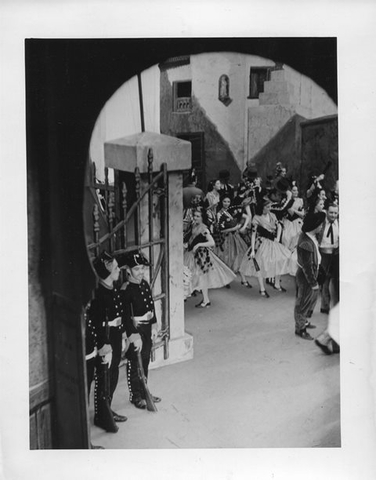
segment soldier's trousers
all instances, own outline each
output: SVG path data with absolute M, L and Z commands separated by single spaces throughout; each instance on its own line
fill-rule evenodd
M 95 373 L 94 407 L 95 412 L 94 419 L 95 425 L 109 432 L 117 432 L 118 428 L 115 422 L 114 422 L 111 410 L 110 385 L 110 371 L 107 364 L 101 364 L 101 358 L 96 356 Z
M 118 383 L 119 373 L 119 366 L 121 359 L 122 337 L 122 333 L 117 329 L 112 331 L 110 329 L 110 342 L 112 349 L 112 358 L 111 365 L 109 369 L 109 400 L 111 404 L 114 393 L 116 389 Z
M 131 344 L 126 354 L 127 360 L 127 378 L 129 393 L 129 398 L 130 402 L 139 400 L 141 398 L 145 398 L 145 394 L 140 379 L 138 366 L 137 353 L 134 348 L 133 344 Z M 148 369 L 150 361 L 152 343 L 151 338 L 151 325 L 141 327 L 143 328 L 139 332 L 143 342 L 143 346 L 141 352 L 141 356 L 144 373 L 146 378 L 148 378 Z

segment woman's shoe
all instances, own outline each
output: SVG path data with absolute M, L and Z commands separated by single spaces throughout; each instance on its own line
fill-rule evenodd
M 248 288 L 253 288 L 251 284 L 247 281 L 243 282 L 244 281 L 241 281 L 241 285 L 246 286 Z
M 211 302 L 204 303 L 202 300 L 201 302 L 194 307 L 199 308 L 204 308 L 209 307 L 211 306 Z
M 267 291 L 265 290 L 263 291 L 259 291 L 260 295 L 266 298 L 269 298 L 270 297 Z
M 159 397 L 152 395 L 151 396 L 154 403 L 158 403 L 162 401 L 163 400 Z
M 274 289 L 281 292 L 286 292 L 286 288 L 285 290 L 281 285 L 278 289 L 274 284 L 272 285 L 273 289 Z

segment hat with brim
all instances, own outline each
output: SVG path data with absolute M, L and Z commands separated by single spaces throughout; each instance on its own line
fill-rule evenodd
M 121 254 L 117 256 L 117 259 L 119 267 L 122 268 L 127 267 L 132 268 L 140 265 L 149 266 L 149 262 L 148 260 L 142 253 L 138 252 L 128 252 L 130 253 Z
M 275 183 L 275 188 L 281 193 L 286 193 L 291 187 L 290 183 L 287 179 L 282 177 L 283 178 L 279 178 Z
M 108 278 L 110 276 L 112 269 L 112 263 L 114 259 L 111 255 L 104 251 L 94 259 L 93 264 L 94 269 L 100 279 L 104 280 Z
M 218 176 L 219 174 L 219 179 L 229 179 L 230 175 L 230 172 L 227 170 L 220 170 Z
M 303 221 L 302 230 L 304 232 L 310 232 L 314 230 L 322 224 L 325 220 L 326 216 L 324 212 L 316 212 L 318 213 L 307 214 L 304 219 Z
M 257 167 L 255 163 L 249 163 L 246 171 L 248 178 L 253 179 L 257 177 L 258 175 Z

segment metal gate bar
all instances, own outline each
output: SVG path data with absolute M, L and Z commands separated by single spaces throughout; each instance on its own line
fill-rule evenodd
M 125 183 L 108 189 L 108 173 L 106 177 L 106 186 L 96 183 L 94 187 L 105 189 L 106 207 L 106 215 L 109 232 L 99 238 L 99 206 L 95 205 L 93 211 L 94 242 L 88 245 L 88 250 L 94 250 L 97 255 L 105 242 L 110 241 L 110 249 L 113 255 L 148 248 L 150 265 L 149 270 L 150 285 L 153 292 L 157 278 L 161 278 L 161 293 L 152 296 L 155 302 L 161 301 L 161 328 L 158 334 L 158 338 L 152 348 L 152 361 L 155 361 L 155 351 L 162 346 L 164 359 L 168 359 L 169 353 L 170 325 L 169 314 L 170 307 L 169 292 L 169 256 L 168 252 L 169 238 L 168 211 L 168 179 L 167 164 L 162 164 L 160 173 L 153 175 L 153 151 L 149 148 L 148 155 L 148 168 L 147 177 L 148 185 L 141 188 L 141 175 L 138 167 L 134 170 L 136 200 L 127 212 L 127 187 Z M 148 241 L 142 241 L 141 202 L 148 194 L 147 209 L 149 219 L 148 232 Z M 159 198 L 160 212 L 160 239 L 154 239 L 155 232 L 154 223 L 154 205 L 153 201 L 156 194 Z M 134 214 L 135 245 L 127 245 L 127 227 Z M 116 206 L 115 199 L 120 203 L 119 207 L 123 212 L 124 219 L 113 226 Z M 154 250 L 155 246 L 159 246 L 159 253 L 157 259 Z M 122 244 L 124 248 L 116 248 L 115 243 Z M 121 233 L 120 238 L 116 239 L 116 233 Z

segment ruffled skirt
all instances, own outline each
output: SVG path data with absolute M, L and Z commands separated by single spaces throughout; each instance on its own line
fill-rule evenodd
M 215 254 L 234 272 L 237 273 L 239 270 L 241 262 L 248 247 L 247 245 L 238 232 L 231 232 L 224 234 L 224 240 L 222 246 L 217 246 L 214 250 Z
M 257 248 L 255 251 L 255 259 L 260 269 L 259 273 L 256 270 L 253 259 L 249 256 L 251 252 L 251 246 L 247 251 L 242 260 L 239 271 L 246 276 L 257 276 L 258 273 L 264 278 L 271 278 L 280 275 L 289 274 L 291 270 L 291 253 L 287 247 L 276 241 L 273 241 L 266 238 L 259 238 Z
M 283 225 L 282 240 L 282 244 L 287 247 L 292 252 L 296 247 L 302 227 L 303 221 L 302 219 L 296 219 L 292 221 L 289 220 L 284 218 Z
M 184 253 L 184 266 L 188 268 L 192 275 L 190 285 L 191 293 L 196 290 L 219 288 L 221 288 L 230 283 L 237 277 L 232 270 L 221 260 L 215 254 L 210 248 L 204 248 L 206 255 L 206 263 L 203 269 L 202 264 L 193 251 L 186 250 Z

